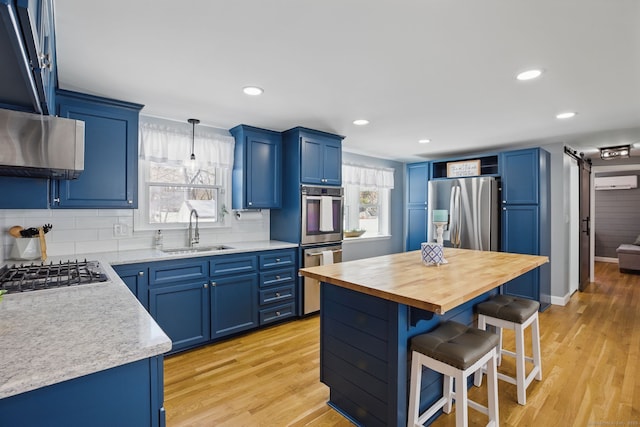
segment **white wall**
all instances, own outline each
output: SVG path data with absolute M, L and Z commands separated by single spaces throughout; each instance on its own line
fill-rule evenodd
M 404 226 L 404 164 L 398 162 L 351 153 L 343 152 L 343 162 L 347 163 L 363 165 L 374 167 L 394 168 L 394 187 L 391 191 L 390 200 L 391 207 L 390 218 L 390 238 L 365 238 L 350 240 L 346 240 L 343 244 L 343 261 L 360 259 L 401 252 L 404 250 L 404 238 L 403 234 Z
M 565 305 L 570 295 L 569 290 L 569 248 L 568 244 L 569 238 L 569 212 L 566 211 L 569 205 L 564 202 L 569 198 L 570 182 L 564 177 L 568 177 L 567 164 L 565 164 L 564 143 L 557 143 L 541 147 L 550 153 L 550 181 L 551 189 L 550 193 L 551 201 L 551 251 L 550 255 L 551 287 L 551 304 Z
M 48 223 L 53 224 L 53 229 L 46 235 L 48 256 L 58 256 L 81 257 L 89 253 L 151 248 L 155 231 L 135 231 L 133 220 L 133 210 L 91 209 L 52 209 L 50 210 L 0 210 L 0 230 L 5 231 L 0 239 L 0 259 L 5 260 L 9 258 L 14 239 L 5 232 L 12 226 L 17 225 L 25 228 L 41 226 Z M 200 229 L 200 245 L 204 246 L 230 242 L 269 240 L 269 210 L 263 210 L 260 218 L 256 220 L 237 220 L 233 213 L 226 215 L 224 228 L 210 229 L 203 225 Z M 165 247 L 181 247 L 187 244 L 187 225 L 182 228 L 163 231 Z M 126 236 L 114 236 L 114 224 L 120 224 L 130 231 Z

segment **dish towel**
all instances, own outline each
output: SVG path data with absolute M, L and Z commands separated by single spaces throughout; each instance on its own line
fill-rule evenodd
M 333 222 L 333 218 L 332 197 L 328 196 L 321 196 L 320 203 L 320 217 L 319 232 L 330 232 L 334 231 Z
M 327 251 L 322 251 L 321 261 L 321 265 L 329 265 L 333 264 L 333 251 L 329 250 Z

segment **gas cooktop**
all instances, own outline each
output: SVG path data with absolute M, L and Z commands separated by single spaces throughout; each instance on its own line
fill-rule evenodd
M 94 283 L 105 282 L 109 279 L 98 261 L 85 261 L 70 261 L 54 263 L 36 263 L 7 266 L 0 268 L 0 289 L 4 289 L 9 293 L 25 292 Z

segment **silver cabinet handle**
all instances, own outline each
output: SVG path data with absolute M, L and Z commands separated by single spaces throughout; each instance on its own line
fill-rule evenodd
M 279 263 L 281 260 L 278 258 L 277 257 L 275 261 Z
M 141 272 L 138 272 L 139 277 L 140 276 L 144 276 L 145 273 L 143 271 L 139 271 Z
M 211 284 L 212 287 L 215 287 L 217 285 L 216 282 L 212 281 Z
M 281 278 L 281 276 L 277 275 L 276 278 L 278 280 L 282 279 Z
M 280 311 L 277 311 L 275 312 L 276 316 L 280 316 L 281 315 Z
M 282 295 L 278 292 L 276 292 L 275 296 L 278 297 L 280 297 Z
M 208 288 L 208 284 L 206 282 L 203 286 L 205 289 Z
M 133 200 L 128 200 L 127 203 L 129 204 L 133 204 Z
M 248 205 L 251 206 L 252 204 L 252 202 L 248 202 Z

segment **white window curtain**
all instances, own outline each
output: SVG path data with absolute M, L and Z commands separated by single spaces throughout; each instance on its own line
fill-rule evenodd
M 344 185 L 357 185 L 363 187 L 372 187 L 380 189 L 394 189 L 394 169 L 386 168 L 377 168 L 355 165 L 343 164 L 342 169 L 342 177 Z
M 192 124 L 147 117 L 140 117 L 140 145 L 139 154 L 141 159 L 177 165 L 188 165 L 190 159 L 192 139 Z M 214 167 L 231 170 L 233 165 L 235 140 L 232 136 L 222 134 L 216 129 L 204 126 L 195 125 L 194 153 L 196 158 L 196 164 L 200 167 Z

